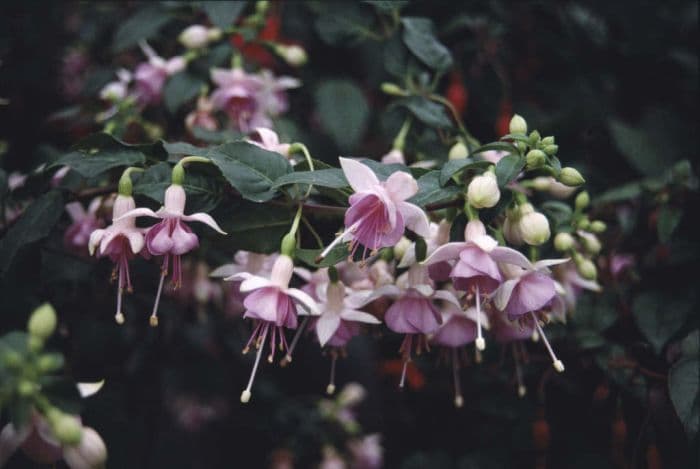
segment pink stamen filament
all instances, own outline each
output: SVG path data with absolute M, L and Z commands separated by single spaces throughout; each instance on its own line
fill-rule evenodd
M 483 351 L 485 348 L 485 341 L 482 334 L 481 311 L 481 306 L 480 293 L 478 285 L 476 287 L 476 297 L 477 319 L 477 338 L 475 342 L 476 346 L 479 351 Z
M 247 403 L 250 399 L 252 394 L 251 393 L 252 386 L 259 366 L 260 360 L 269 328 L 270 324 L 265 322 L 263 326 L 262 336 L 260 340 L 256 341 L 256 346 L 257 350 L 256 357 L 252 371 L 246 389 L 242 393 L 240 398 L 242 403 Z
M 457 348 L 453 347 L 452 350 L 452 366 L 454 386 L 455 396 L 454 403 L 457 408 L 461 408 L 463 405 L 463 398 L 461 390 L 461 385 L 459 373 L 459 366 L 458 353 Z
M 515 366 L 516 376 L 518 387 L 518 397 L 524 397 L 527 391 L 527 390 L 523 382 L 522 369 L 518 352 L 517 346 L 517 342 L 512 343 L 512 351 L 514 359 Z
M 330 395 L 334 394 L 336 386 L 335 385 L 336 363 L 338 354 L 333 350 L 331 353 L 331 361 L 330 374 L 329 383 L 326 389 L 327 394 Z
M 160 298 L 161 296 L 165 278 L 167 275 L 167 255 L 165 262 L 164 260 L 163 268 L 161 271 L 161 275 L 153 309 L 152 313 L 149 320 L 151 326 L 154 327 L 158 326 L 158 317 L 157 315 Z
M 411 354 L 413 334 L 406 334 L 406 335 L 399 350 L 399 352 L 403 354 L 404 361 L 403 362 L 402 372 L 399 384 L 399 388 L 404 389 L 408 363 L 411 361 Z
M 545 334 L 544 333 L 534 312 L 531 312 L 532 317 L 536 328 L 539 335 L 542 339 L 547 349 L 553 363 L 554 368 L 559 372 L 564 372 L 564 366 L 562 362 L 556 356 Z
M 295 334 L 289 347 L 286 347 L 286 339 L 285 342 L 285 347 L 288 350 L 286 355 L 282 361 L 281 365 L 286 366 L 287 364 L 292 362 L 292 354 L 301 336 L 307 325 L 309 320 L 307 315 L 302 321 Z

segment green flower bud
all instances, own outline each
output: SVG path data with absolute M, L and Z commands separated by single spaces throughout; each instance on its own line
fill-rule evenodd
M 395 258 L 400 261 L 403 257 L 408 249 L 411 245 L 411 241 L 404 236 L 393 246 L 393 253 Z
M 584 248 L 587 252 L 594 255 L 600 253 L 602 246 L 599 240 L 595 234 L 582 232 L 579 234 L 582 240 Z
M 577 211 L 581 211 L 587 207 L 590 203 L 590 198 L 589 194 L 585 191 L 581 191 L 576 197 L 575 202 L 575 208 Z
M 553 145 L 548 145 L 544 146 L 544 151 L 547 155 L 551 156 L 555 155 L 558 151 L 558 145 L 552 144 Z
M 509 127 L 509 132 L 512 134 L 516 134 L 525 135 L 527 132 L 527 124 L 524 118 L 518 114 L 514 114 L 510 122 Z
M 532 186 L 535 190 L 540 191 L 548 191 L 551 187 L 552 180 L 548 177 L 544 176 L 533 178 L 532 182 Z
M 49 303 L 45 303 L 38 308 L 32 313 L 28 322 L 28 330 L 31 335 L 44 340 L 51 336 L 56 329 L 57 321 L 56 313 L 53 307 Z
M 589 229 L 594 233 L 600 234 L 601 233 L 605 232 L 607 228 L 606 224 L 603 221 L 597 220 L 591 222 Z
M 526 156 L 527 169 L 536 169 L 541 167 L 545 164 L 546 160 L 546 155 L 542 150 L 535 149 L 528 152 Z
M 269 7 L 270 2 L 266 0 L 260 0 L 255 3 L 255 9 L 256 13 L 260 15 L 264 15 L 267 11 Z
M 584 230 L 588 230 L 590 227 L 590 222 L 588 218 L 586 217 L 582 217 L 582 218 L 578 220 L 576 224 L 578 229 Z
M 179 185 L 183 185 L 185 178 L 185 173 L 184 166 L 178 163 L 173 167 L 171 175 L 171 180 L 172 184 Z
M 581 259 L 577 264 L 577 269 L 580 274 L 584 278 L 588 280 L 595 280 L 597 277 L 597 270 L 595 266 L 591 260 L 587 259 Z
M 31 396 L 35 393 L 36 389 L 36 385 L 28 380 L 21 380 L 17 386 L 17 393 L 21 396 L 25 398 Z
M 408 95 L 407 91 L 403 89 L 397 85 L 393 83 L 387 82 L 381 83 L 381 90 L 386 94 L 393 96 L 406 96 Z
M 22 355 L 18 352 L 14 350 L 8 349 L 3 351 L 1 358 L 0 358 L 3 365 L 10 369 L 18 369 L 22 367 L 23 361 Z
M 296 235 L 292 233 L 288 233 L 283 237 L 280 250 L 281 254 L 286 255 L 293 259 L 294 253 L 296 249 Z
M 571 234 L 562 232 L 557 234 L 554 239 L 554 246 L 557 251 L 562 252 L 566 252 L 573 248 L 575 242 L 573 237 Z
M 576 187 L 581 185 L 585 183 L 585 180 L 582 176 L 579 171 L 574 168 L 570 167 L 566 167 L 561 170 L 559 177 L 559 181 L 564 184 L 571 187 Z
M 541 144 L 544 146 L 552 145 L 555 144 L 555 138 L 552 136 L 546 136 L 548 137 L 544 137 L 541 141 Z
M 520 152 L 524 152 L 527 148 L 527 144 L 526 143 L 521 141 L 517 141 L 515 144 L 517 148 L 518 148 Z
M 530 133 L 528 140 L 528 144 L 532 147 L 534 147 L 540 142 L 541 138 L 541 137 L 540 133 L 536 130 L 535 130 Z
M 73 446 L 79 444 L 82 438 L 82 425 L 76 417 L 61 413 L 57 415 L 55 414 L 50 422 L 54 435 L 59 442 L 66 445 Z
M 519 228 L 522 235 L 522 239 L 529 245 L 536 246 L 543 244 L 549 239 L 551 234 L 548 219 L 541 213 L 533 211 L 522 216 L 519 222 Z
M 44 354 L 39 357 L 37 361 L 37 367 L 41 372 L 45 373 L 49 373 L 60 369 L 63 365 L 64 361 L 63 356 L 57 353 L 51 353 L 49 354 Z
M 468 154 L 468 150 L 465 144 L 460 140 L 451 147 L 449 151 L 448 158 L 450 160 L 454 160 L 463 159 L 467 158 Z
M 33 352 L 37 352 L 41 351 L 44 345 L 44 339 L 40 337 L 34 335 L 30 335 L 28 339 L 28 346 L 29 350 Z

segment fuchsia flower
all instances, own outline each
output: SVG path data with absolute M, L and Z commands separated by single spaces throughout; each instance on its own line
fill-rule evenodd
M 252 129 L 258 127 L 270 127 L 271 123 L 261 110 L 256 96 L 262 85 L 259 77 L 247 73 L 242 68 L 224 69 L 216 68 L 211 70 L 211 79 L 219 87 L 211 94 L 211 100 L 214 108 L 224 111 L 228 116 L 232 124 L 242 132 L 247 133 Z
M 390 152 L 381 157 L 381 162 L 384 164 L 401 164 L 405 165 L 406 163 L 405 157 L 403 151 L 397 148 L 393 148 Z
M 351 255 L 353 255 L 360 244 L 371 250 L 394 245 L 400 240 L 406 227 L 425 238 L 430 234 L 428 220 L 424 211 L 415 205 L 405 201 L 419 191 L 417 183 L 410 174 L 399 171 L 395 172 L 385 181 L 380 181 L 369 167 L 357 161 L 346 158 L 340 158 L 340 163 L 346 178 L 355 192 L 349 199 L 350 206 L 345 215 L 345 232 L 324 250 L 320 257 L 325 257 L 337 243 L 350 240 Z
M 160 100 L 163 87 L 167 78 L 185 69 L 186 65 L 184 58 L 180 56 L 176 56 L 166 60 L 156 54 L 154 50 L 144 42 L 140 46 L 149 60 L 138 65 L 134 73 L 135 94 L 140 104 L 145 106 L 151 104 L 157 104 Z
M 122 302 L 122 296 L 124 289 L 131 293 L 132 287 L 129 274 L 128 261 L 141 251 L 144 245 L 143 230 L 135 227 L 135 217 L 123 217 L 129 212 L 135 209 L 135 203 L 133 197 L 119 194 L 113 204 L 112 225 L 104 229 L 95 229 L 90 236 L 88 245 L 91 256 L 96 253 L 100 257 L 108 256 L 115 264 L 113 277 L 118 279 L 117 307 L 115 317 L 118 324 L 124 323 L 124 317 L 121 310 Z
M 209 274 L 212 277 L 227 278 L 239 273 L 245 272 L 254 275 L 266 277 L 271 274 L 273 264 L 277 257 L 276 254 L 268 255 L 255 253 L 241 250 L 235 254 L 233 263 L 220 266 Z M 240 290 L 241 280 L 230 282 L 231 287 L 227 295 L 226 308 L 226 312 L 232 316 L 236 317 L 242 315 L 245 310 L 243 303 L 245 296 Z
M 559 294 L 566 306 L 566 311 L 573 312 L 575 308 L 577 298 L 584 289 L 596 292 L 600 292 L 603 288 L 594 280 L 589 280 L 585 279 L 579 274 L 578 270 L 574 264 L 568 263 L 563 265 L 555 266 L 554 271 L 554 276 L 558 281 L 555 285 Z
M 203 223 L 222 234 L 226 234 L 211 216 L 205 213 L 197 213 L 185 216 L 186 192 L 180 184 L 172 184 L 165 190 L 164 205 L 156 213 L 147 208 L 137 208 L 129 211 L 116 220 L 146 216 L 163 220 L 149 228 L 145 237 L 145 245 L 150 254 L 156 256 L 164 256 L 161 272 L 161 276 L 154 306 L 150 321 L 152 326 L 158 325 L 157 312 L 164 281 L 172 261 L 172 280 L 174 288 L 178 288 L 181 284 L 181 256 L 197 247 L 199 243 L 198 237 L 185 222 L 192 221 Z
M 287 158 L 289 158 L 290 143 L 280 143 L 278 134 L 270 129 L 263 127 L 257 127 L 251 135 L 251 139 L 247 139 L 246 141 L 266 150 L 278 153 Z
M 270 70 L 264 69 L 258 75 L 260 86 L 256 94 L 256 99 L 261 110 L 266 116 L 277 116 L 287 111 L 289 106 L 286 94 L 286 90 L 297 88 L 301 86 L 301 82 L 295 78 L 286 76 L 276 77 Z M 269 125 L 264 127 L 271 127 Z
M 88 245 L 91 233 L 96 229 L 102 227 L 104 224 L 102 220 L 98 219 L 97 213 L 102 203 L 102 197 L 97 197 L 91 201 L 87 211 L 85 210 L 80 202 L 73 202 L 66 204 L 65 209 L 71 218 L 73 223 L 69 226 L 64 234 L 63 241 L 66 249 L 77 254 L 84 254 L 85 249 Z
M 487 235 L 483 223 L 478 220 L 471 220 L 465 229 L 465 242 L 452 242 L 439 247 L 423 263 L 429 265 L 454 259 L 458 259 L 450 274 L 455 289 L 475 293 L 477 310 L 481 312 L 481 294 L 489 295 L 502 283 L 502 275 L 497 262 L 529 265 L 529 261 L 519 252 L 513 249 L 505 247 L 499 247 L 495 239 Z M 477 332 L 478 336 L 476 342 L 477 348 L 482 351 L 485 347 L 485 342 L 482 336 L 481 323 L 478 319 L 477 324 Z M 478 313 L 477 319 L 482 316 Z
M 193 131 L 195 127 L 199 127 L 211 131 L 217 130 L 219 125 L 216 119 L 212 114 L 214 109 L 213 103 L 206 96 L 200 96 L 197 101 L 197 108 L 191 112 L 186 116 L 185 123 L 186 126 L 189 131 Z
M 257 354 L 248 385 L 241 395 L 241 402 L 246 403 L 251 399 L 251 390 L 267 336 L 271 330 L 269 363 L 274 361 L 275 348 L 279 346 L 284 352 L 288 350 L 283 328 L 295 329 L 297 325 L 297 317 L 300 313 L 297 309 L 297 304 L 303 307 L 301 314 L 320 315 L 319 311 L 315 301 L 306 293 L 298 289 L 289 287 L 294 268 L 292 259 L 286 255 L 280 255 L 275 261 L 269 278 L 249 274 L 244 272 L 235 274 L 225 280 L 243 280 L 240 287 L 240 291 L 248 294 L 244 301 L 246 311 L 244 317 L 254 319 L 256 323 L 254 330 L 244 350 L 244 354 L 254 345 L 257 349 Z

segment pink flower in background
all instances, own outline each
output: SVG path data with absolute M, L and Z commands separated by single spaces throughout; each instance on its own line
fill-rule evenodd
M 164 205 L 156 213 L 147 208 L 137 208 L 129 211 L 118 219 L 147 216 L 163 220 L 149 228 L 146 233 L 145 240 L 146 248 L 151 255 L 158 256 L 164 256 L 161 272 L 161 276 L 154 306 L 150 321 L 153 326 L 158 325 L 157 312 L 164 281 L 171 262 L 173 271 L 172 277 L 173 287 L 178 288 L 181 284 L 181 256 L 197 247 L 200 243 L 197 236 L 192 231 L 185 221 L 196 221 L 207 225 L 222 234 L 226 234 L 211 216 L 205 213 L 197 213 L 185 216 L 186 192 L 180 184 L 172 184 L 165 190 Z
M 102 198 L 99 197 L 92 200 L 86 211 L 80 202 L 73 202 L 66 204 L 65 209 L 72 220 L 72 224 L 67 229 L 63 236 L 64 247 L 68 250 L 76 254 L 81 255 L 85 254 L 86 248 L 88 245 L 91 233 L 96 229 L 104 226 L 104 222 L 97 218 L 97 213 L 102 203 Z
M 245 272 L 235 274 L 225 280 L 242 280 L 240 291 L 248 294 L 243 302 L 246 309 L 244 317 L 254 319 L 256 324 L 253 332 L 244 350 L 245 354 L 253 345 L 257 350 L 255 362 L 248 385 L 241 395 L 241 401 L 245 403 L 250 400 L 252 387 L 266 339 L 270 334 L 270 354 L 268 358 L 269 363 L 274 361 L 275 348 L 279 346 L 284 351 L 288 350 L 283 328 L 295 329 L 297 325 L 297 303 L 302 307 L 302 314 L 320 315 L 316 302 L 306 293 L 298 289 L 289 287 L 294 268 L 292 259 L 286 255 L 280 255 L 275 261 L 269 278 L 258 276 Z
M 186 65 L 184 58 L 180 56 L 176 56 L 166 60 L 156 54 L 154 50 L 146 43 L 142 42 L 141 47 L 148 60 L 147 62 L 143 62 L 136 67 L 133 78 L 135 89 L 135 94 L 140 104 L 146 106 L 152 104 L 156 104 L 160 102 L 163 87 L 167 78 L 185 69 Z
M 579 273 L 575 265 L 571 263 L 568 263 L 554 267 L 554 275 L 562 291 L 557 290 L 565 304 L 568 311 L 573 312 L 575 308 L 577 298 L 583 290 L 598 292 L 602 290 L 601 286 L 594 280 L 588 280 L 583 278 Z
M 107 256 L 115 263 L 115 269 L 113 275 L 118 281 L 118 286 L 117 306 L 115 318 L 118 323 L 123 323 L 124 319 L 121 309 L 122 303 L 122 295 L 124 290 L 131 292 L 132 288 L 129 272 L 128 261 L 141 251 L 144 246 L 143 230 L 135 227 L 135 217 L 121 218 L 128 212 L 135 209 L 134 199 L 130 196 L 118 195 L 113 205 L 112 224 L 105 229 L 96 229 L 90 234 L 88 246 L 91 255 L 96 254 L 101 257 Z
M 349 293 L 341 281 L 322 285 L 318 288 L 319 308 L 321 315 L 318 319 L 315 327 L 321 346 L 344 347 L 353 335 L 352 323 L 380 324 L 379 320 L 370 314 L 357 309 L 367 303 L 366 295 Z
M 256 93 L 256 99 L 261 110 L 265 115 L 274 117 L 280 115 L 288 110 L 288 102 L 286 94 L 286 90 L 297 88 L 301 86 L 301 82 L 296 78 L 285 76 L 277 77 L 269 70 L 263 69 L 258 75 L 260 86 Z
M 286 143 L 280 143 L 278 134 L 270 129 L 263 127 L 257 127 L 251 135 L 251 138 L 246 140 L 247 141 L 266 150 L 278 153 L 287 158 L 289 158 L 289 154 L 290 144 Z
M 346 158 L 340 158 L 340 163 L 346 178 L 355 193 L 349 197 L 350 206 L 345 215 L 345 232 L 327 247 L 320 256 L 325 257 L 338 242 L 350 240 L 351 255 L 355 253 L 359 245 L 372 250 L 396 244 L 403 235 L 405 227 L 422 236 L 430 236 L 429 223 L 425 212 L 415 205 L 405 201 L 417 193 L 418 185 L 410 174 L 400 171 L 395 172 L 385 181 L 380 181 L 369 167 L 357 161 Z
M 220 266 L 210 273 L 210 277 L 226 278 L 243 272 L 258 276 L 267 277 L 271 274 L 272 268 L 277 256 L 276 254 L 266 255 L 241 250 L 235 254 L 233 263 Z M 241 280 L 234 280 L 230 282 L 230 288 L 227 293 L 226 312 L 233 317 L 237 317 L 243 314 L 245 310 L 243 303 L 245 295 L 240 289 Z
M 381 445 L 381 434 L 372 434 L 351 440 L 346 444 L 352 457 L 351 468 L 358 469 L 379 469 L 383 467 L 383 448 Z
M 613 254 L 610 256 L 609 265 L 610 271 L 614 278 L 618 278 L 622 273 L 624 271 L 632 267 L 637 263 L 633 254 L 621 254 Z
M 246 134 L 256 127 L 270 127 L 271 123 L 261 110 L 257 98 L 257 94 L 261 88 L 262 84 L 258 76 L 249 74 L 241 68 L 226 69 L 214 68 L 211 72 L 211 79 L 219 87 L 211 94 L 211 101 L 214 107 L 225 112 L 234 126 Z
M 185 123 L 188 130 L 193 131 L 194 128 L 199 127 L 211 131 L 217 130 L 219 125 L 213 114 L 214 106 L 212 102 L 205 96 L 200 96 L 197 101 L 197 108 L 191 112 L 186 116 Z
M 405 165 L 406 163 L 405 157 L 403 151 L 399 149 L 395 148 L 388 153 L 384 155 L 381 159 L 381 163 L 386 164 L 401 164 Z

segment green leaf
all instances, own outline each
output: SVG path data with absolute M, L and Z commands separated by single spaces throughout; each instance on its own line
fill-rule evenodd
M 193 128 L 192 135 L 199 140 L 208 143 L 213 143 L 218 144 L 232 142 L 240 139 L 244 136 L 242 133 L 228 129 L 216 130 L 208 130 L 198 126 Z
M 569 224 L 571 220 L 573 213 L 571 206 L 563 202 L 554 200 L 549 200 L 541 204 L 541 209 L 547 216 L 555 221 L 557 226 Z
M 174 142 L 170 143 L 166 142 L 163 142 L 163 146 L 169 155 L 184 156 L 188 156 L 192 155 L 196 156 L 207 152 L 209 148 L 204 148 L 195 146 L 189 143 L 183 142 Z
M 684 324 L 692 308 L 694 295 L 688 293 L 680 295 L 656 291 L 644 291 L 635 298 L 632 307 L 637 325 L 641 331 L 653 347 L 656 353 L 661 353 L 665 344 L 679 331 Z
M 612 295 L 602 296 L 595 296 L 591 294 L 584 294 L 577 299 L 576 308 L 572 321 L 575 327 L 575 334 L 578 341 L 584 349 L 596 348 L 605 345 L 605 340 L 601 334 L 607 329 L 613 325 L 618 316 L 613 303 L 614 299 Z
M 212 23 L 219 28 L 224 29 L 232 25 L 240 15 L 246 6 L 247 1 L 205 1 L 200 3 L 202 8 L 206 13 Z
M 176 113 L 179 108 L 184 104 L 198 96 L 202 87 L 206 83 L 199 78 L 185 71 L 172 76 L 168 79 L 163 89 L 164 102 L 167 109 L 171 114 Z
M 451 160 L 444 164 L 444 165 L 440 172 L 439 182 L 443 186 L 449 182 L 454 174 L 465 169 L 485 169 L 493 163 L 486 161 L 476 161 L 471 158 L 463 158 L 465 159 Z
M 317 263 L 316 259 L 324 249 L 297 249 L 295 255 L 297 258 L 312 268 L 316 268 L 329 267 L 337 264 L 347 259 L 349 255 L 347 248 L 347 245 L 339 245 L 332 249 L 321 262 Z
M 411 3 L 407 0 L 383 0 L 363 0 L 363 2 L 371 5 L 379 11 L 387 13 L 391 13 L 395 10 L 399 10 Z
M 223 195 L 221 186 L 216 183 L 216 178 L 190 168 L 187 171 L 184 183 L 182 185 L 187 195 L 187 213 L 196 212 L 209 212 L 221 202 Z M 166 163 L 159 163 L 149 168 L 142 174 L 132 188 L 135 195 L 143 195 L 163 205 L 165 191 L 171 184 L 172 167 Z M 204 169 L 198 167 L 198 171 Z
M 431 127 L 446 129 L 452 127 L 452 123 L 443 106 L 420 96 L 412 96 L 396 101 L 395 105 L 405 107 L 414 116 L 424 124 Z
M 511 143 L 505 142 L 493 142 L 484 145 L 473 151 L 474 154 L 480 153 L 488 151 L 497 151 L 511 153 L 517 152 L 517 150 Z
M 119 52 L 136 45 L 139 41 L 149 39 L 155 35 L 162 27 L 172 19 L 168 11 L 160 5 L 155 3 L 145 6 L 139 10 L 119 27 L 112 42 L 112 52 Z
M 700 362 L 697 356 L 680 359 L 669 371 L 668 384 L 670 397 L 677 414 L 684 426 L 690 440 L 694 438 L 698 431 L 698 427 L 700 420 L 700 409 L 699 376 Z
M 316 108 L 319 114 L 321 126 L 329 135 L 342 151 L 346 152 L 352 150 L 364 135 L 369 117 L 369 107 L 361 89 L 351 81 L 343 80 L 331 80 L 323 82 L 316 90 L 315 95 Z
M 315 20 L 315 27 L 322 40 L 328 44 L 333 45 L 353 45 L 367 37 L 371 31 L 372 15 L 359 5 L 352 2 L 329 2 L 325 4 L 326 10 Z
M 216 244 L 220 245 L 228 252 L 235 250 L 245 250 L 260 253 L 271 253 L 279 251 L 282 238 L 289 230 L 295 210 L 285 206 L 263 205 L 241 200 L 236 200 L 230 203 L 222 204 L 212 215 L 229 235 L 225 237 L 218 237 L 211 240 Z
M 256 202 L 264 202 L 274 197 L 277 191 L 273 188 L 275 180 L 292 171 L 289 162 L 277 153 L 268 151 L 247 142 L 240 141 L 225 144 L 208 150 L 207 155 L 221 171 L 224 177 L 244 198 Z
M 316 186 L 339 189 L 338 188 L 348 187 L 349 185 L 344 175 L 342 170 L 335 168 L 321 169 L 313 171 L 302 171 L 286 174 L 276 180 L 273 186 L 274 188 L 292 184 L 312 184 Z
M 511 154 L 504 157 L 496 164 L 495 172 L 497 177 L 498 184 L 501 188 L 505 186 L 511 181 L 521 172 L 525 164 L 524 158 L 517 154 Z
M 642 194 L 642 186 L 640 182 L 634 181 L 609 190 L 600 195 L 594 200 L 593 204 L 598 205 L 623 201 L 633 199 Z
M 131 166 L 142 166 L 147 158 L 157 160 L 165 160 L 168 156 L 162 142 L 134 145 L 124 143 L 105 133 L 97 133 L 87 137 L 74 146 L 72 151 L 51 164 L 47 169 L 59 166 L 68 166 L 85 177 L 94 177 L 116 167 Z
M 403 41 L 412 53 L 422 61 L 427 66 L 438 71 L 444 71 L 453 66 L 453 60 L 450 52 L 435 36 L 433 23 L 430 19 L 424 18 L 406 17 L 401 20 L 403 25 Z
M 466 215 L 463 213 L 459 213 L 455 219 L 454 219 L 450 228 L 450 233 L 449 242 L 460 242 L 465 241 L 465 229 L 468 222 Z
M 61 193 L 57 191 L 50 191 L 36 199 L 26 210 L 0 241 L 0 275 L 4 275 L 10 267 L 19 250 L 28 245 L 42 239 L 48 235 L 63 213 L 64 203 Z
M 662 243 L 668 243 L 670 240 L 673 233 L 679 225 L 683 213 L 682 209 L 668 205 L 663 205 L 659 212 L 657 224 L 657 229 L 659 241 Z
M 419 188 L 419 192 L 409 199 L 408 202 L 421 206 L 455 199 L 461 194 L 462 190 L 457 186 L 442 187 L 440 183 L 441 172 L 437 170 L 433 170 L 420 177 L 417 181 Z

